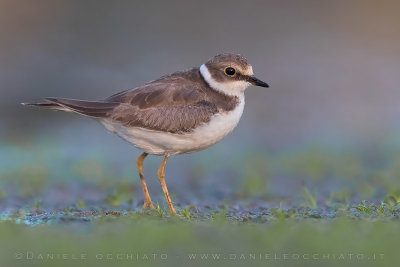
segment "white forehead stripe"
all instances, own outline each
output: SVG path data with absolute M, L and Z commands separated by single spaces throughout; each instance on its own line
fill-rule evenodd
M 222 83 L 217 81 L 213 79 L 206 65 L 202 64 L 200 68 L 200 72 L 203 77 L 210 87 L 214 89 L 224 93 L 228 95 L 241 96 L 242 96 L 245 89 L 250 85 L 248 82 L 244 81 L 240 81 L 224 82 Z

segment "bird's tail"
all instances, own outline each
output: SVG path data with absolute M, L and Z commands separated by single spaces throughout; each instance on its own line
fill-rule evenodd
M 100 118 L 106 118 L 115 107 L 120 104 L 115 102 L 99 101 L 88 101 L 71 99 L 57 98 L 45 98 L 46 101 L 41 103 L 22 103 L 22 105 L 38 107 L 48 109 L 61 111 L 72 112 L 91 117 Z

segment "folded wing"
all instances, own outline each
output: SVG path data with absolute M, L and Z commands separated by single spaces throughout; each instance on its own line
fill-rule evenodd
M 198 125 L 208 122 L 214 114 L 218 112 L 216 105 L 209 101 L 205 92 L 205 88 L 206 84 L 199 83 L 201 79 L 198 69 L 193 69 L 186 72 L 173 74 L 166 76 L 137 88 L 121 92 L 111 96 L 104 100 L 100 101 L 90 101 L 60 98 L 46 98 L 46 102 L 40 103 L 24 104 L 48 109 L 72 112 L 87 116 L 105 120 L 110 120 L 128 127 L 139 127 L 149 129 L 174 133 L 180 133 L 189 132 L 195 129 Z

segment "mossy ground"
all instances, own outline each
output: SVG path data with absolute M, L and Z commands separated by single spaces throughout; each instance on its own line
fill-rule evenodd
M 148 182 L 157 210 L 141 213 L 143 199 L 139 181 L 132 161 L 123 168 L 114 160 L 89 147 L 87 154 L 46 141 L 39 141 L 28 144 L 2 144 L 0 151 L 0 266 L 99 266 L 183 266 L 226 265 L 249 266 L 355 266 L 396 266 L 400 259 L 398 248 L 400 237 L 400 206 L 398 157 L 394 150 L 381 146 L 381 162 L 372 161 L 359 152 L 352 150 L 338 150 L 314 146 L 269 155 L 255 148 L 242 149 L 235 155 L 228 148 L 211 149 L 208 153 L 200 153 L 182 164 L 183 157 L 167 166 L 167 178 L 176 208 L 182 217 L 170 217 L 156 180 L 148 174 Z M 145 174 L 157 168 L 157 157 L 145 162 Z

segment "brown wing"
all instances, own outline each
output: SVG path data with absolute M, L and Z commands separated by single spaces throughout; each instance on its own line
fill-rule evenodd
M 109 119 L 129 127 L 138 127 L 175 133 L 189 132 L 202 123 L 208 122 L 213 114 L 218 113 L 218 108 L 208 100 L 205 90 L 206 83 L 203 84 L 198 69 L 194 69 L 189 71 L 177 73 L 160 78 L 141 87 L 116 94 L 106 99 L 105 102 L 120 103 L 108 115 Z

